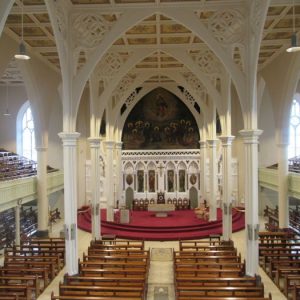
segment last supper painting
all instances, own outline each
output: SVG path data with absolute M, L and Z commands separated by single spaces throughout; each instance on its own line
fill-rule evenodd
M 146 95 L 145 95 L 133 109 L 126 120 L 123 132 L 123 146 L 125 150 L 146 149 L 195 149 L 199 148 L 198 142 L 200 138 L 198 128 L 194 118 L 192 114 L 187 107 L 181 100 L 173 94 L 165 89 L 161 88 L 157 88 Z

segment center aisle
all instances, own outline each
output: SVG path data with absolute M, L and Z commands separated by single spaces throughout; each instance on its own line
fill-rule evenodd
M 179 244 L 177 241 L 159 242 L 153 242 L 149 241 L 145 243 L 145 249 L 149 249 L 151 257 L 150 262 L 150 267 L 148 281 L 148 293 L 147 300 L 175 300 L 174 283 L 173 260 L 173 250 L 179 250 Z

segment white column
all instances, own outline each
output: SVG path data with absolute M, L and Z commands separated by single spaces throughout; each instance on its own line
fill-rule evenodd
M 207 152 L 207 148 L 206 141 L 200 141 L 200 156 L 201 154 L 200 161 L 200 181 L 201 199 L 202 203 L 206 198 L 207 197 L 206 192 L 206 180 L 207 172 L 206 168 L 207 168 L 206 164 Z
M 217 204 L 216 198 L 217 192 L 217 169 L 216 152 L 216 148 L 217 140 L 215 139 L 208 139 L 207 142 L 209 150 L 209 202 L 209 220 L 214 222 L 217 218 Z
M 114 187 L 113 168 L 114 168 L 113 163 L 113 159 L 114 141 L 107 141 L 105 142 L 106 148 L 106 181 L 105 179 L 106 184 L 106 188 L 107 208 L 107 221 L 113 221 L 113 216 L 114 202 L 113 204 L 114 198 Z
M 278 205 L 279 213 L 278 211 L 279 217 L 279 228 L 288 228 L 289 226 L 289 209 L 288 186 L 288 143 L 280 143 L 282 144 L 277 144 L 278 154 Z
M 258 261 L 258 234 L 259 230 L 258 207 L 258 138 L 261 134 L 262 130 L 252 129 L 254 130 L 241 130 L 240 133 L 242 136 L 244 141 L 244 145 L 245 177 L 245 200 L 246 218 L 245 222 L 246 226 L 246 275 L 253 276 L 258 273 L 259 262 Z
M 222 185 L 223 189 L 223 214 L 222 218 L 223 224 L 223 239 L 226 241 L 230 240 L 232 235 L 232 175 L 231 154 L 232 142 L 234 138 L 233 136 L 220 136 L 219 138 L 222 143 L 222 150 L 223 170 L 222 168 L 223 174 L 222 173 L 223 181 Z
M 120 206 L 121 205 L 125 205 L 125 203 L 123 197 L 123 183 L 122 164 L 122 142 L 117 142 L 115 143 L 116 155 L 116 196 L 116 200 L 120 201 L 119 202 L 119 208 Z
M 20 245 L 20 205 L 17 205 L 15 208 L 15 243 L 16 245 Z
M 36 147 L 37 155 L 37 191 L 38 221 L 37 236 L 42 237 L 48 237 L 49 209 L 49 204 L 47 192 L 47 147 Z
M 78 255 L 77 222 L 77 152 L 77 141 L 81 133 L 73 132 L 68 133 L 66 132 L 62 132 L 57 135 L 62 139 L 63 145 L 64 169 L 64 217 L 65 225 L 64 223 L 65 237 L 65 251 L 66 263 L 65 272 L 70 275 L 78 274 Z
M 92 198 L 91 209 L 92 215 L 92 239 L 101 239 L 101 225 L 100 202 L 100 188 L 99 190 L 100 182 L 100 168 L 99 164 L 100 146 L 100 138 L 90 137 L 88 140 L 90 144 L 91 160 L 91 182 Z

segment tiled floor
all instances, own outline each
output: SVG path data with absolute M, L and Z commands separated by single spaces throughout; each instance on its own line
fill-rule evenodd
M 174 295 L 173 276 L 173 264 L 171 260 L 163 261 L 159 260 L 151 260 L 151 264 L 149 276 L 148 295 L 147 300 L 151 300 L 166 299 L 171 300 L 175 299 Z M 260 269 L 260 274 L 265 287 L 265 295 L 267 296 L 271 291 L 273 300 L 285 300 L 286 298 L 277 288 L 263 271 Z M 64 273 L 63 269 L 56 278 L 40 296 L 37 300 L 50 300 L 50 297 L 52 290 L 57 296 L 58 292 L 58 284 Z M 79 251 L 80 257 L 82 257 L 82 253 L 86 251 L 91 239 L 91 234 L 80 230 L 78 231 L 79 247 Z M 146 242 L 146 249 L 163 248 L 171 248 L 178 251 L 179 246 L 178 242 L 150 242 Z M 233 234 L 233 239 L 236 246 L 241 254 L 245 253 L 245 230 Z M 159 297 L 154 295 L 154 291 L 158 292 L 160 287 L 164 288 L 168 287 L 168 297 Z M 59 236 L 59 233 L 62 227 L 63 222 L 61 221 L 54 226 L 53 225 L 52 236 Z M 163 293 L 166 290 L 160 289 Z

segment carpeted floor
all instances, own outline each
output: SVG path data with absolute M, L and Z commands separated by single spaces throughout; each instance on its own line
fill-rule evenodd
M 113 234 L 120 238 L 151 240 L 168 240 L 191 239 L 203 238 L 213 234 L 222 234 L 222 213 L 221 209 L 218 209 L 217 216 L 217 221 L 209 222 L 197 218 L 193 210 L 172 211 L 169 216 L 165 218 L 157 218 L 153 212 L 143 211 L 131 211 L 130 224 L 120 224 L 117 222 L 110 222 L 106 221 L 106 210 L 101 210 L 101 234 Z M 86 208 L 87 209 L 80 208 L 78 215 L 78 227 L 83 230 L 91 232 L 91 218 L 90 209 Z M 232 217 L 233 221 L 232 227 L 234 232 L 245 228 L 245 220 L 244 213 L 233 209 L 233 213 Z M 115 219 L 119 219 L 117 215 Z

